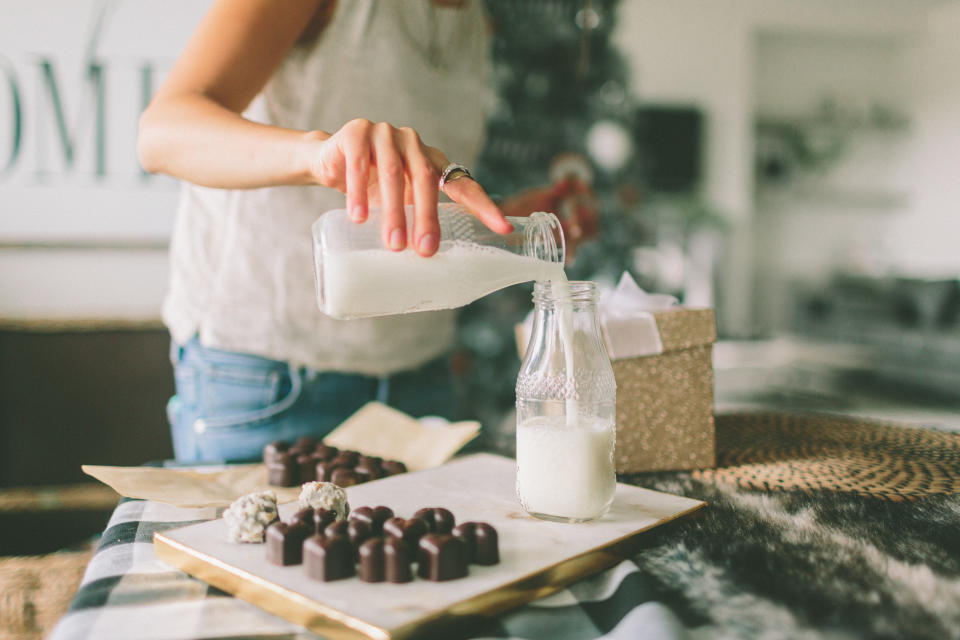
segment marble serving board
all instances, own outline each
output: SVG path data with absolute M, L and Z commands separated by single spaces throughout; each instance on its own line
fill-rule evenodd
M 280 567 L 267 563 L 264 544 L 232 544 L 226 540 L 224 520 L 220 519 L 154 534 L 157 557 L 223 590 L 330 638 L 404 638 L 437 630 L 472 616 L 490 615 L 552 593 L 582 577 L 613 566 L 636 549 L 642 532 L 693 513 L 706 503 L 618 483 L 610 513 L 595 522 L 578 524 L 556 523 L 536 519 L 524 513 L 515 496 L 515 461 L 491 454 L 478 454 L 454 460 L 437 468 L 395 476 L 347 488 L 350 507 L 386 505 L 405 518 L 421 507 L 442 506 L 452 510 L 458 522 L 485 521 L 498 530 L 501 563 L 491 567 L 471 566 L 467 578 L 438 583 L 418 579 L 406 584 L 366 583 L 354 578 L 326 583 L 307 578 L 302 566 Z M 296 502 L 280 506 L 281 518 L 289 518 L 297 508 Z

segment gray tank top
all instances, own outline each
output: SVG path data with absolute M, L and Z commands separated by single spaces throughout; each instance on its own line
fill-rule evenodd
M 197 335 L 205 346 L 251 353 L 317 369 L 383 375 L 417 366 L 443 353 L 453 336 L 453 311 L 445 311 L 349 321 L 336 320 L 320 313 L 316 304 L 309 226 L 324 212 L 344 206 L 344 195 L 323 187 L 277 187 L 249 190 L 212 189 L 184 184 L 171 243 L 170 288 L 163 307 L 163 317 L 175 341 L 182 343 Z M 472 166 L 481 148 L 487 90 L 488 37 L 480 0 L 470 0 L 460 9 L 435 7 L 430 0 L 339 0 L 330 23 L 314 42 L 295 46 L 244 115 L 251 120 L 305 130 L 335 131 L 355 117 L 416 128 L 425 143 L 440 148 L 452 159 Z

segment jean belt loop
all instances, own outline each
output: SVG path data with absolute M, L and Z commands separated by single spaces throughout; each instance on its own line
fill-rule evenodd
M 384 376 L 380 376 L 377 380 L 376 400 L 384 404 L 388 404 L 390 388 L 390 376 L 386 375 Z
M 171 344 L 169 352 L 169 357 L 172 364 L 176 365 L 183 361 L 183 355 L 185 350 L 184 346 L 180 344 L 171 338 Z

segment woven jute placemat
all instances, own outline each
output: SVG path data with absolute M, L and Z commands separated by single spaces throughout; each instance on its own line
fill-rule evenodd
M 931 495 L 960 493 L 960 434 L 841 416 L 820 414 L 784 414 L 755 413 L 716 415 L 717 468 L 693 471 L 694 477 L 704 482 L 734 484 L 749 489 L 768 490 L 840 491 L 894 501 L 909 500 Z

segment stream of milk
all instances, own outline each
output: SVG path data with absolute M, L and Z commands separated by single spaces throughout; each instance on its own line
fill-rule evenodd
M 560 342 L 563 350 L 565 363 L 567 390 L 570 395 L 566 400 L 565 406 L 566 414 L 566 423 L 568 427 L 576 427 L 579 410 L 578 401 L 575 395 L 576 391 L 574 375 L 575 367 L 573 329 L 573 308 L 568 280 L 561 264 L 557 266 L 555 272 L 550 274 L 551 285 L 554 293 L 556 314 L 560 336 Z

